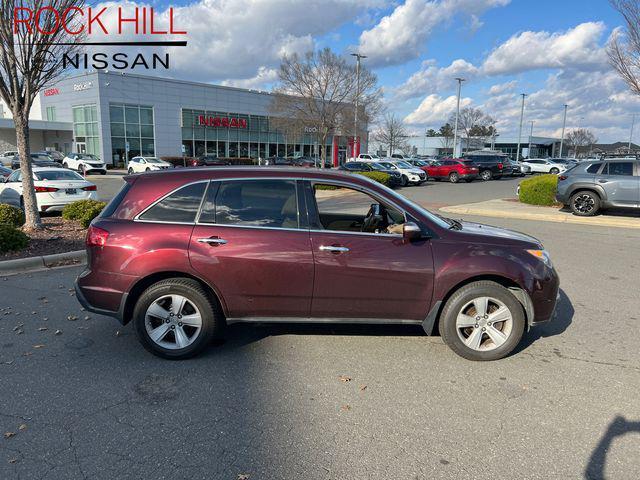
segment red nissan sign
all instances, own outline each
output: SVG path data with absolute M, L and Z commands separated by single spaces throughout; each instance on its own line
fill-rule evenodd
M 247 129 L 247 120 L 245 119 L 207 116 L 203 115 L 199 115 L 198 120 L 198 124 L 202 126 L 221 128 L 230 128 Z
M 58 88 L 51 88 L 46 90 L 45 89 L 44 95 L 48 97 L 51 96 L 57 95 L 60 93 Z

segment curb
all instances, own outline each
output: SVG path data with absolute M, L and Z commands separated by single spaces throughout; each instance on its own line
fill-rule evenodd
M 484 209 L 480 207 L 468 206 L 458 206 L 444 207 L 439 210 L 446 213 L 464 214 L 498 218 L 505 218 L 543 221 L 557 223 L 576 224 L 592 226 L 596 226 L 620 228 L 640 229 L 640 219 L 627 219 L 618 217 L 614 218 L 608 217 L 578 217 L 571 214 L 561 215 L 553 215 L 545 213 L 536 213 L 498 210 L 492 209 Z
M 0 262 L 0 275 L 4 275 L 20 273 L 25 273 L 40 270 L 53 268 L 61 266 L 76 265 L 80 265 L 86 263 L 86 250 L 76 251 L 56 254 L 4 261 Z

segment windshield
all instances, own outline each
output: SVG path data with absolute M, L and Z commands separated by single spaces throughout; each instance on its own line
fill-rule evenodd
M 379 162 L 378 165 L 380 165 L 387 169 L 396 169 L 396 167 L 392 164 L 388 162 Z
M 145 157 L 145 159 L 147 162 L 148 163 L 156 164 L 158 163 L 162 163 L 164 162 L 158 159 L 159 158 L 151 157 Z
M 375 163 L 369 163 L 371 164 L 367 164 L 374 170 L 385 170 L 385 167 L 379 164 Z
M 52 170 L 36 172 L 34 174 L 36 180 L 43 181 L 45 180 L 50 181 L 64 181 L 81 180 L 85 180 L 80 175 L 72 171 L 60 169 L 61 170 Z
M 405 169 L 412 169 L 413 167 L 413 166 L 403 161 L 399 161 L 395 164 L 399 167 Z
M 84 154 L 79 156 L 79 159 L 86 160 L 99 161 L 99 160 L 96 156 L 89 154 Z
M 413 162 L 414 164 L 414 165 L 422 167 L 422 166 L 426 166 L 427 164 L 426 162 L 418 160 L 417 160 Z
M 378 155 L 374 154 L 369 154 L 372 159 L 379 159 L 380 157 Z

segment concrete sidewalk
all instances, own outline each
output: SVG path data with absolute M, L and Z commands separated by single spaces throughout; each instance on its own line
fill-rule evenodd
M 640 229 L 640 216 L 621 216 L 608 213 L 592 217 L 582 217 L 576 216 L 569 212 L 563 211 L 556 207 L 548 207 L 528 205 L 513 201 L 496 199 L 487 201 L 440 208 L 440 211 L 449 214 L 461 214 L 504 218 L 508 218 L 563 223 L 579 224 L 595 226 Z

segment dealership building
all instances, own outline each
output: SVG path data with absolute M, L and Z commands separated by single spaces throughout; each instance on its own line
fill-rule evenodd
M 70 125 L 73 139 L 72 151 L 96 154 L 108 164 L 118 164 L 138 155 L 164 157 L 195 156 L 211 154 L 221 157 L 258 159 L 273 156 L 320 156 L 319 134 L 314 126 L 301 126 L 299 135 L 292 139 L 280 132 L 270 120 L 269 111 L 273 96 L 266 92 L 156 77 L 98 71 L 64 78 L 41 93 L 40 101 L 43 120 Z M 348 136 L 330 135 L 327 140 L 327 157 L 336 165 L 361 148 L 366 149 L 366 138 L 361 142 Z

